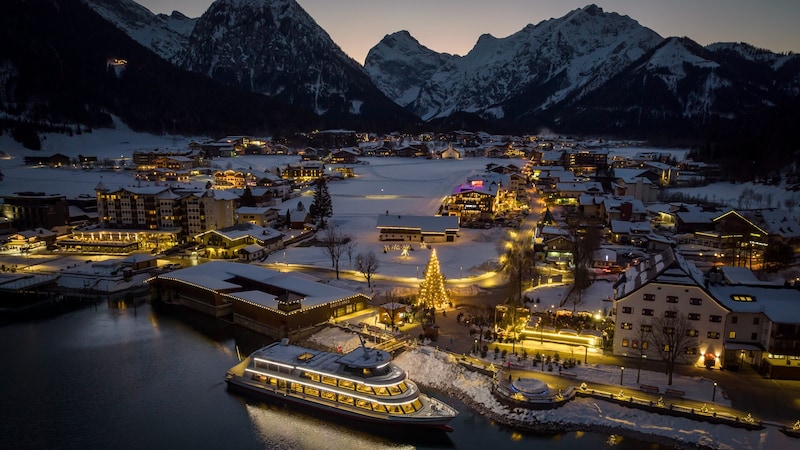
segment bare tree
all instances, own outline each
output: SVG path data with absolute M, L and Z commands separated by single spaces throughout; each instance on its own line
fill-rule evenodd
M 469 305 L 466 309 L 467 313 L 471 316 L 469 324 L 478 327 L 479 337 L 478 339 L 479 343 L 478 348 L 475 350 L 480 352 L 483 347 L 483 339 L 484 331 L 493 324 L 494 312 L 494 308 L 488 305 Z
M 345 250 L 348 256 L 349 265 L 352 269 L 353 265 L 353 258 L 355 250 L 357 246 L 357 241 L 356 243 L 355 239 L 352 239 L 347 242 Z
M 572 254 L 572 263 L 571 268 L 573 279 L 573 285 L 569 293 L 562 301 L 561 307 L 569 301 L 573 303 L 573 313 L 577 308 L 583 301 L 583 294 L 593 281 L 589 269 L 592 263 L 594 252 L 599 249 L 602 239 L 598 228 L 592 225 L 581 227 L 582 216 L 573 216 L 567 219 L 569 234 L 573 243 Z
M 535 265 L 532 237 L 530 234 L 522 235 L 512 232 L 509 241 L 505 243 L 504 266 L 505 275 L 509 282 L 508 286 L 509 290 L 509 301 L 514 304 L 518 305 L 522 305 L 522 295 L 526 287 L 538 274 L 538 270 Z
M 672 385 L 674 369 L 676 362 L 687 354 L 687 350 L 696 347 L 697 343 L 696 330 L 693 330 L 690 322 L 686 316 L 679 313 L 675 308 L 665 311 L 663 316 L 655 318 L 644 324 L 646 336 L 652 340 L 652 346 L 665 363 L 668 377 L 668 385 Z
M 345 253 L 348 243 L 352 238 L 350 235 L 340 230 L 340 228 L 335 224 L 331 223 L 319 236 L 317 240 L 320 244 L 325 254 L 331 258 L 332 266 L 335 270 L 337 279 L 339 279 L 339 264 L 341 256 Z
M 368 283 L 368 287 L 371 287 L 371 279 L 379 267 L 379 262 L 376 255 L 372 250 L 367 253 L 361 253 L 356 256 L 356 267 L 366 279 Z

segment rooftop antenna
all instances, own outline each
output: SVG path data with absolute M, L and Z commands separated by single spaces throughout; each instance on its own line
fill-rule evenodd
M 366 342 L 362 334 L 359 333 L 358 335 L 364 354 L 364 358 L 368 360 L 369 356 L 368 350 L 366 347 Z

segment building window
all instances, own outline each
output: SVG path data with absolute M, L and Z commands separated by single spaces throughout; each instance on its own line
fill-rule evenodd
M 627 338 L 622 340 L 622 347 L 627 347 L 629 346 L 629 342 Z
M 677 316 L 677 311 L 671 310 L 669 310 L 664 313 L 665 318 L 676 318 Z
M 751 333 L 751 339 L 752 341 L 756 341 L 758 338 L 758 334 L 756 333 Z
M 648 316 L 652 316 L 654 315 L 654 311 L 655 310 L 651 309 L 644 308 L 642 311 L 642 315 Z
M 717 323 L 721 322 L 722 319 L 721 316 L 717 315 L 710 315 L 709 320 L 711 322 Z
M 678 297 L 676 296 L 667 296 L 667 303 L 678 303 Z
M 690 355 L 694 355 L 697 354 L 697 349 L 694 347 L 688 347 L 685 349 L 685 353 Z
M 638 340 L 632 340 L 631 345 L 632 348 L 638 348 L 639 346 Z
M 633 309 L 634 308 L 625 306 L 626 307 L 622 307 L 622 313 L 625 314 L 631 314 L 633 311 Z
M 758 325 L 760 321 L 760 318 L 759 317 L 755 317 L 753 320 L 753 325 Z
M 730 331 L 729 333 L 729 337 L 727 338 L 731 339 L 735 339 L 736 337 L 736 332 L 734 331 Z
M 652 325 L 646 324 L 642 324 L 640 329 L 641 329 L 642 332 L 648 332 L 652 331 Z
M 700 320 L 701 316 L 699 313 L 689 313 L 688 315 L 688 319 L 691 320 L 696 320 L 694 321 Z
M 686 335 L 690 337 L 696 337 L 699 335 L 698 330 L 693 329 L 689 329 L 688 331 L 687 329 Z
M 693 305 L 702 305 L 702 299 L 700 298 L 690 298 L 690 304 Z
M 708 332 L 707 334 L 707 338 L 712 339 L 719 339 L 720 335 L 720 333 L 718 332 Z
M 631 330 L 632 328 L 632 323 L 624 322 L 623 321 L 621 328 L 624 330 Z
M 674 327 L 664 327 L 663 331 L 665 335 L 670 335 L 674 334 Z
M 751 302 L 755 301 L 755 298 L 749 295 L 731 295 L 732 300 L 740 302 Z
M 655 295 L 653 294 L 649 294 L 645 293 L 644 295 L 643 293 L 643 300 L 646 301 L 655 301 Z
M 738 322 L 738 317 L 736 316 L 732 316 L 731 319 L 731 324 L 737 324 Z
M 647 341 L 642 341 L 642 350 L 645 350 L 649 348 L 649 342 Z

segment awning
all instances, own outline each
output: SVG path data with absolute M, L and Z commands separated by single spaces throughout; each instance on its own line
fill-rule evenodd
M 760 345 L 756 344 L 738 343 L 732 342 L 728 343 L 726 342 L 724 346 L 725 350 L 736 350 L 759 351 L 764 351 L 765 349 Z

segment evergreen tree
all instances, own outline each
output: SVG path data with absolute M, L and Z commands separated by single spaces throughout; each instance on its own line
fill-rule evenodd
M 256 207 L 256 200 L 252 193 L 252 192 L 249 186 L 246 186 L 240 198 L 240 206 L 249 207 Z
M 332 201 L 324 177 L 319 177 L 316 183 L 312 204 L 309 209 L 309 212 L 316 222 L 323 228 L 325 227 L 327 218 L 331 217 L 333 213 L 332 206 Z
M 420 285 L 420 291 L 418 299 L 419 305 L 423 308 L 443 308 L 450 302 L 445 287 L 445 280 L 444 276 L 441 272 L 435 249 L 433 248 L 430 259 L 424 273 L 424 278 Z

